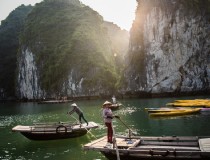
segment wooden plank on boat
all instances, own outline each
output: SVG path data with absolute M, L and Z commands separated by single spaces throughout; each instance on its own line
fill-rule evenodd
M 201 151 L 208 152 L 210 152 L 210 138 L 205 138 L 203 139 L 199 139 L 199 143 Z
M 158 145 L 162 146 L 166 145 L 173 146 L 198 146 L 198 142 L 168 142 L 154 141 L 141 141 L 141 145 Z
M 136 140 L 138 139 L 129 140 L 120 138 L 116 138 L 116 141 L 118 148 L 124 148 L 135 147 L 140 141 L 140 139 Z M 107 142 L 107 136 L 105 136 L 99 139 L 89 143 L 84 146 L 84 149 L 89 150 L 89 149 L 100 148 L 104 148 L 106 146 Z
M 198 141 L 198 137 L 196 136 L 163 136 L 159 137 L 151 136 L 152 137 L 144 136 L 136 136 L 134 137 L 130 137 L 133 139 L 139 139 L 149 141 L 196 141 L 196 142 Z M 118 138 L 127 138 L 129 137 L 123 136 L 118 136 Z M 206 138 L 210 138 L 210 137 L 206 137 Z
M 201 152 L 199 151 L 179 151 L 173 150 L 175 151 L 163 150 L 165 151 L 161 150 L 155 150 L 149 149 L 151 150 L 129 150 L 129 155 L 135 157 L 139 157 L 139 159 L 144 158 L 151 158 L 151 157 L 155 158 L 155 157 L 163 159 L 171 159 L 169 158 L 176 159 L 181 159 L 179 158 L 183 159 L 188 158 L 186 159 L 196 158 L 200 159 L 201 157 Z M 121 151 L 121 150 L 119 151 L 123 153 L 125 151 Z
M 12 128 L 12 131 L 22 131 L 27 132 L 31 131 L 31 127 L 30 126 L 26 126 L 18 125 L 17 126 Z
M 180 151 L 188 150 L 193 151 L 200 151 L 200 148 L 198 147 L 193 147 L 177 146 L 159 146 L 149 145 L 143 146 L 145 145 L 141 146 L 141 145 L 137 147 L 130 147 L 129 150 L 150 150 L 148 149 L 157 150 L 170 150 L 168 151 L 172 150 L 175 151 L 173 150 Z
M 98 148 L 104 148 L 105 145 L 106 147 L 107 141 L 107 136 L 105 136 L 101 138 L 91 142 L 87 144 L 83 147 L 85 150 L 93 150 L 97 147 Z
M 187 137 L 183 136 L 163 136 L 161 137 L 140 137 L 141 140 L 149 140 L 154 141 L 152 140 L 165 141 L 172 141 L 170 140 L 177 141 L 175 140 L 184 141 L 197 141 L 198 139 L 198 137 L 194 136 L 190 137 L 192 136 L 185 136 Z

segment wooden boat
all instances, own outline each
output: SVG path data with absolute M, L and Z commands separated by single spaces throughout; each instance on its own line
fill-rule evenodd
M 50 140 L 59 139 L 72 138 L 81 136 L 85 135 L 88 131 L 89 130 L 93 128 L 97 128 L 99 126 L 94 122 L 89 122 L 88 125 L 88 127 L 86 123 L 79 125 L 81 124 L 71 124 L 67 122 L 60 122 L 56 123 L 42 123 L 36 124 L 32 126 L 26 126 L 18 125 L 11 129 L 15 132 L 19 132 L 23 135 L 29 139 L 34 140 Z
M 209 112 L 210 110 L 209 106 L 208 108 L 200 108 L 201 110 L 201 112 Z
M 73 101 L 74 100 L 48 100 L 44 101 L 39 101 L 38 104 L 51 104 L 64 103 L 69 103 Z
M 110 106 L 111 110 L 116 110 L 120 108 L 121 105 L 122 107 L 122 104 L 120 103 L 114 103 Z
M 162 112 L 150 113 L 150 116 L 176 116 L 185 115 L 194 114 L 200 112 L 201 109 L 199 108 L 194 108 L 192 109 L 183 109 L 172 111 L 174 110 L 172 110 L 168 112 Z
M 183 111 L 187 109 L 179 108 L 158 108 L 156 109 L 147 109 L 148 114 L 149 113 L 153 113 L 164 112 L 174 112 Z
M 116 143 L 107 148 L 107 137 L 105 136 L 89 143 L 84 145 L 84 150 L 92 150 L 101 152 L 107 158 L 110 160 L 118 160 L 120 158 L 120 160 L 141 160 L 145 159 L 146 160 L 171 159 L 210 159 L 210 136 L 206 137 L 191 136 L 187 137 L 188 136 L 166 136 L 156 137 L 138 136 L 130 137 L 116 136 Z M 117 159 L 117 155 L 119 155 L 119 158 Z
M 182 107 L 210 107 L 210 99 L 194 99 L 192 100 L 175 100 L 174 102 L 166 104 L 169 106 Z

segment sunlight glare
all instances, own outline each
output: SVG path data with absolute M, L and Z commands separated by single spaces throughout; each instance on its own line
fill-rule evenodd
M 136 0 L 81 0 L 81 2 L 90 7 L 96 11 L 101 15 L 102 15 L 105 21 L 113 22 L 113 23 L 118 25 L 121 29 L 125 29 L 129 31 L 132 25 L 133 21 L 135 17 L 135 12 L 137 4 Z

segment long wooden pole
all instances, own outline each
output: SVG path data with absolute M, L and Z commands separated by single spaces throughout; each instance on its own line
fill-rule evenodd
M 133 132 L 123 121 L 119 118 L 117 119 L 121 121 L 122 124 L 123 122 L 123 124 L 129 131 L 129 137 L 130 139 L 131 135 Z
M 115 132 L 112 121 L 111 124 L 113 132 L 114 140 L 113 145 L 115 145 L 116 150 L 117 160 L 120 160 L 119 151 L 117 145 L 116 137 Z

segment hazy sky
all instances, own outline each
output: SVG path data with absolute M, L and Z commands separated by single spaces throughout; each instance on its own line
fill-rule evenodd
M 89 6 L 95 10 L 101 15 L 105 18 L 103 19 L 107 21 L 113 22 L 119 26 L 123 29 L 130 30 L 132 23 L 135 17 L 135 13 L 137 2 L 136 4 L 136 0 L 79 0 L 83 3 Z M 9 14 L 10 12 L 22 4 L 29 5 L 29 4 L 33 5 L 42 1 L 43 0 L 0 0 L 0 21 L 4 20 Z

